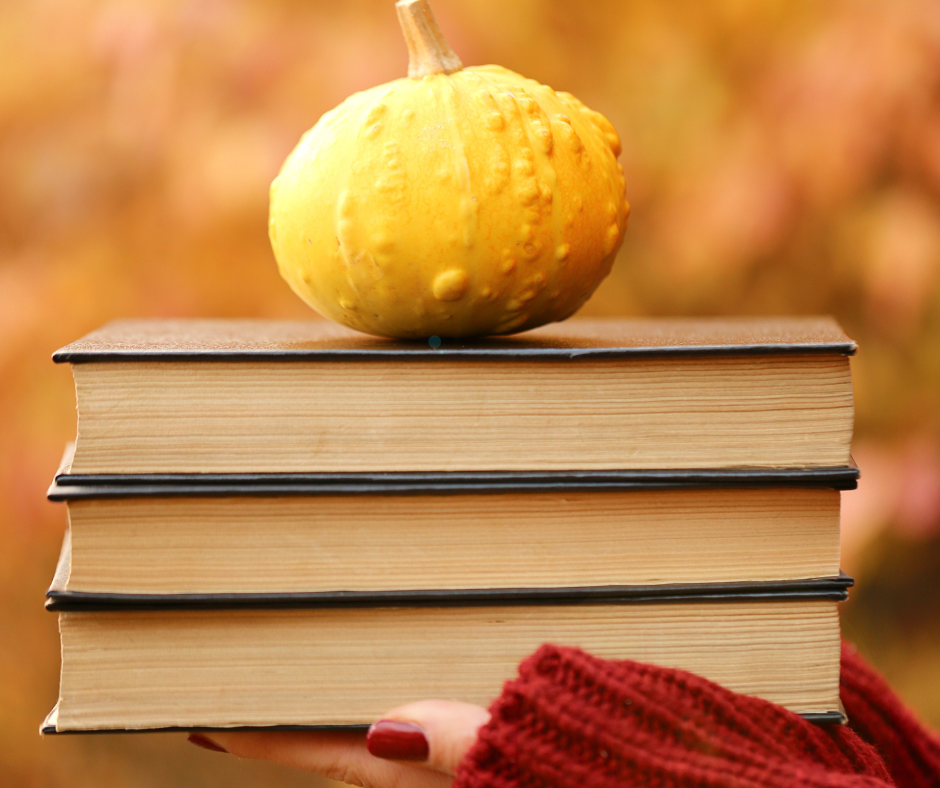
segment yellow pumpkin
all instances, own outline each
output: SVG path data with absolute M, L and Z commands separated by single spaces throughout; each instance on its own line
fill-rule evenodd
M 281 274 L 303 300 L 327 318 L 368 333 L 401 338 L 456 337 L 513 333 L 571 316 L 588 298 L 609 272 L 625 231 L 628 212 L 618 136 L 609 121 L 574 98 L 498 66 L 464 67 L 443 40 L 426 0 L 403 0 L 396 4 L 411 58 L 408 77 L 355 94 L 324 116 L 302 138 L 271 186 L 269 235 Z

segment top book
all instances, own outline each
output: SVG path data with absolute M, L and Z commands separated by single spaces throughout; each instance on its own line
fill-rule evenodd
M 165 320 L 114 322 L 53 354 L 56 362 L 71 362 L 78 400 L 78 433 L 71 475 L 278 473 L 601 472 L 668 469 L 817 468 L 849 465 L 854 408 L 848 358 L 857 348 L 832 320 L 823 318 L 715 320 L 571 320 L 512 337 L 410 344 L 366 336 L 323 321 Z

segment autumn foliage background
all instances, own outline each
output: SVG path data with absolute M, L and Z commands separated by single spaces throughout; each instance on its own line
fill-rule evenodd
M 864 474 L 858 491 L 844 494 L 845 567 L 859 582 L 843 612 L 844 629 L 927 721 L 940 725 L 940 7 L 934 0 L 714 1 L 433 0 L 445 36 L 467 64 L 498 63 L 575 95 L 610 118 L 622 137 L 631 223 L 615 269 L 583 312 L 596 315 L 834 314 L 861 347 L 853 363 L 857 408 L 856 458 Z M 266 236 L 267 186 L 302 132 L 350 93 L 405 75 L 406 57 L 391 0 L 84 0 L 13 0 L 0 4 L 0 777 L 3 786 L 278 786 L 318 784 L 309 776 L 203 753 L 173 735 L 38 738 L 38 724 L 56 699 L 58 660 L 56 621 L 41 606 L 65 525 L 65 510 L 43 498 L 65 442 L 74 435 L 74 398 L 70 373 L 49 361 L 52 350 L 117 316 L 216 316 L 313 317 L 278 277 Z

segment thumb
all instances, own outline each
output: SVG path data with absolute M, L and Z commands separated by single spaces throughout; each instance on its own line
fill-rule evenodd
M 370 727 L 366 741 L 367 748 L 373 756 L 391 760 L 407 760 L 430 769 L 454 776 L 458 766 L 476 739 L 479 728 L 489 721 L 490 713 L 480 706 L 455 701 L 427 700 L 404 705 L 392 710 Z

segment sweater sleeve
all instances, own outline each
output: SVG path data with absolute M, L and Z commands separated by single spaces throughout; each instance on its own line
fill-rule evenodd
M 890 773 L 901 788 L 926 788 L 940 785 L 940 738 L 922 726 L 892 691 L 883 678 L 864 662 L 852 645 L 843 642 L 840 695 L 852 728 L 861 738 L 875 747 L 885 762 Z
M 877 750 L 845 725 L 815 725 L 778 706 L 756 698 L 736 694 L 688 672 L 626 661 L 603 661 L 576 649 L 544 646 L 521 665 L 518 678 L 507 683 L 502 694 L 490 709 L 492 716 L 459 769 L 453 788 L 622 788 L 626 786 L 729 788 L 884 788 L 895 784 Z M 919 788 L 927 782 L 898 785 Z

